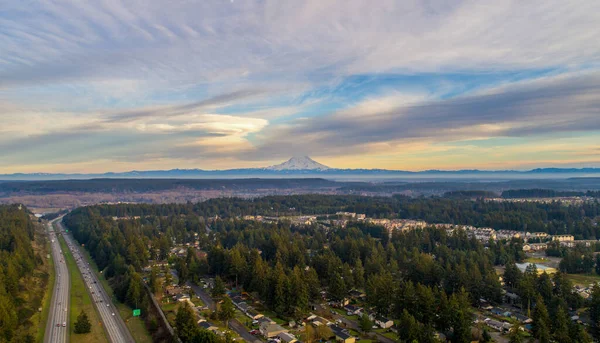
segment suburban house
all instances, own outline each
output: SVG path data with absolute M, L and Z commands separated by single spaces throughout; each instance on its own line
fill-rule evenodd
M 533 322 L 534 321 L 530 318 L 524 315 L 518 314 L 514 314 L 511 316 L 520 322 L 524 324 L 529 324 Z
M 348 331 L 341 328 L 337 326 L 332 326 L 330 327 L 335 337 L 335 338 L 337 342 L 346 343 L 355 343 L 356 340 L 354 336 L 350 335 Z
M 217 330 L 218 328 L 218 327 L 205 320 L 201 319 L 198 323 L 199 326 L 206 330 L 213 331 Z
M 255 320 L 257 320 L 263 317 L 263 315 L 259 313 L 259 312 L 252 308 L 251 308 L 247 310 L 246 315 L 252 319 Z
M 347 305 L 343 307 L 349 314 L 356 315 L 360 314 L 362 310 L 362 308 L 352 305 Z
M 512 324 L 505 322 L 496 321 L 496 320 L 489 319 L 484 322 L 488 325 L 488 326 L 499 331 L 503 332 L 508 331 L 512 328 Z
M 298 339 L 293 335 L 289 333 L 285 332 L 278 334 L 279 339 L 283 342 L 288 343 L 294 343 L 298 341 Z
M 243 312 L 245 313 L 246 312 L 249 310 L 249 305 L 245 302 L 241 302 L 234 305 Z
M 366 297 L 366 293 L 356 290 L 352 290 L 347 294 L 353 299 L 361 299 Z
M 393 326 L 394 324 L 392 320 L 386 318 L 381 316 L 377 316 L 375 320 L 375 322 L 379 327 L 383 329 L 387 329 Z
M 314 326 L 329 325 L 330 321 L 324 318 L 319 316 L 314 316 L 316 317 L 312 319 L 312 323 Z
M 166 295 L 173 296 L 178 295 L 183 293 L 184 291 L 181 287 L 169 285 L 169 286 L 166 287 L 165 290 Z
M 508 304 L 515 305 L 520 304 L 521 300 L 520 298 L 517 294 L 510 292 L 506 292 L 506 293 L 504 296 L 504 302 Z
M 256 320 L 260 323 L 258 324 L 261 325 L 264 323 L 274 324 L 277 323 L 268 317 L 264 317 L 264 316 Z
M 275 337 L 281 334 L 282 333 L 286 333 L 289 331 L 280 326 L 281 325 L 265 322 L 264 322 L 260 324 L 260 328 L 259 330 L 262 335 L 266 338 L 270 338 Z

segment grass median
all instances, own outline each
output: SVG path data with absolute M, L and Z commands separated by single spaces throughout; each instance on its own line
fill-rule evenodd
M 82 276 L 78 269 L 77 265 L 62 236 L 60 236 L 59 240 L 69 272 L 71 285 L 70 292 L 70 309 L 69 324 L 70 342 L 103 343 L 109 343 L 106 334 L 101 324 L 100 318 L 96 310 L 86 287 Z M 87 314 L 91 324 L 91 332 L 87 334 L 77 334 L 73 333 L 75 321 L 82 310 Z
M 81 249 L 82 256 L 90 265 L 91 270 L 95 273 L 107 294 L 110 296 L 113 303 L 117 309 L 121 317 L 125 322 L 125 324 L 136 342 L 152 342 L 152 336 L 146 328 L 144 321 L 141 317 L 133 317 L 133 309 L 125 304 L 119 302 L 113 295 L 113 291 L 108 282 L 102 273 L 99 273 L 99 270 L 95 262 L 91 257 L 86 249 Z

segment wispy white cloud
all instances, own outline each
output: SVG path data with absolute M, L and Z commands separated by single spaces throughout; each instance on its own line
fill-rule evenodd
M 466 137 L 482 139 L 597 130 L 600 45 L 600 2 L 587 0 L 560 1 L 552 0 L 482 2 L 473 0 L 429 1 L 292 1 L 267 0 L 229 1 L 216 0 L 179 2 L 131 0 L 11 2 L 2 5 L 0 16 L 0 128 L 0 156 L 14 156 L 5 163 L 33 161 L 41 156 L 22 150 L 37 144 L 64 147 L 74 140 L 87 143 L 68 148 L 74 161 L 110 158 L 109 154 L 163 160 L 169 156 L 208 156 L 234 160 L 279 158 L 295 152 L 350 155 L 353 151 L 398 150 L 408 140 L 424 142 L 460 140 Z M 445 94 L 458 93 L 460 97 L 439 99 L 443 95 L 411 85 L 366 88 L 357 99 L 348 99 L 331 93 L 348 78 L 356 75 L 514 72 L 515 71 L 556 70 L 551 76 L 528 84 L 527 80 L 511 81 L 492 89 L 465 88 L 449 81 L 440 81 Z M 49 163 L 58 156 L 50 150 L 44 158 Z M 152 136 L 161 136 L 161 146 L 151 143 Z M 97 151 L 86 156 L 83 148 Z M 579 71 L 581 79 L 572 78 Z M 15 151 L 22 151 L 17 161 Z

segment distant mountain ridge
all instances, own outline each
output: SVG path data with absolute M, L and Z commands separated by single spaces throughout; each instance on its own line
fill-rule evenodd
M 6 181 L 17 180 L 53 180 L 76 179 L 107 178 L 230 178 L 250 177 L 255 178 L 265 177 L 270 178 L 277 178 L 294 176 L 299 177 L 366 177 L 370 176 L 377 177 L 381 176 L 392 177 L 424 177 L 481 176 L 493 176 L 498 177 L 509 175 L 524 177 L 528 175 L 534 177 L 542 175 L 557 174 L 565 176 L 573 175 L 578 177 L 582 174 L 594 176 L 600 176 L 600 168 L 538 168 L 526 171 L 506 170 L 479 170 L 475 169 L 455 170 L 435 170 L 413 171 L 378 169 L 347 169 L 331 168 L 318 162 L 307 156 L 297 156 L 291 158 L 283 163 L 261 168 L 245 168 L 221 170 L 185 169 L 158 170 L 98 173 L 83 174 L 77 173 L 68 174 L 58 173 L 26 173 L 0 174 L 0 180 Z

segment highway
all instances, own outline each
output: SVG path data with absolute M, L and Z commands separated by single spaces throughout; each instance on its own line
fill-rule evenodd
M 51 305 L 45 332 L 44 339 L 44 343 L 66 343 L 69 329 L 68 316 L 69 318 L 70 281 L 68 269 L 57 237 L 53 225 L 57 220 L 62 220 L 62 216 L 48 223 L 47 226 L 55 269 L 55 281 L 51 301 Z
M 100 282 L 81 253 L 80 248 L 76 241 L 68 233 L 64 232 L 64 227 L 59 220 L 60 231 L 64 238 L 75 260 L 79 270 L 83 277 L 86 286 L 97 309 L 101 319 L 103 327 L 108 335 L 109 340 L 113 343 L 133 343 L 135 342 L 113 303 Z

